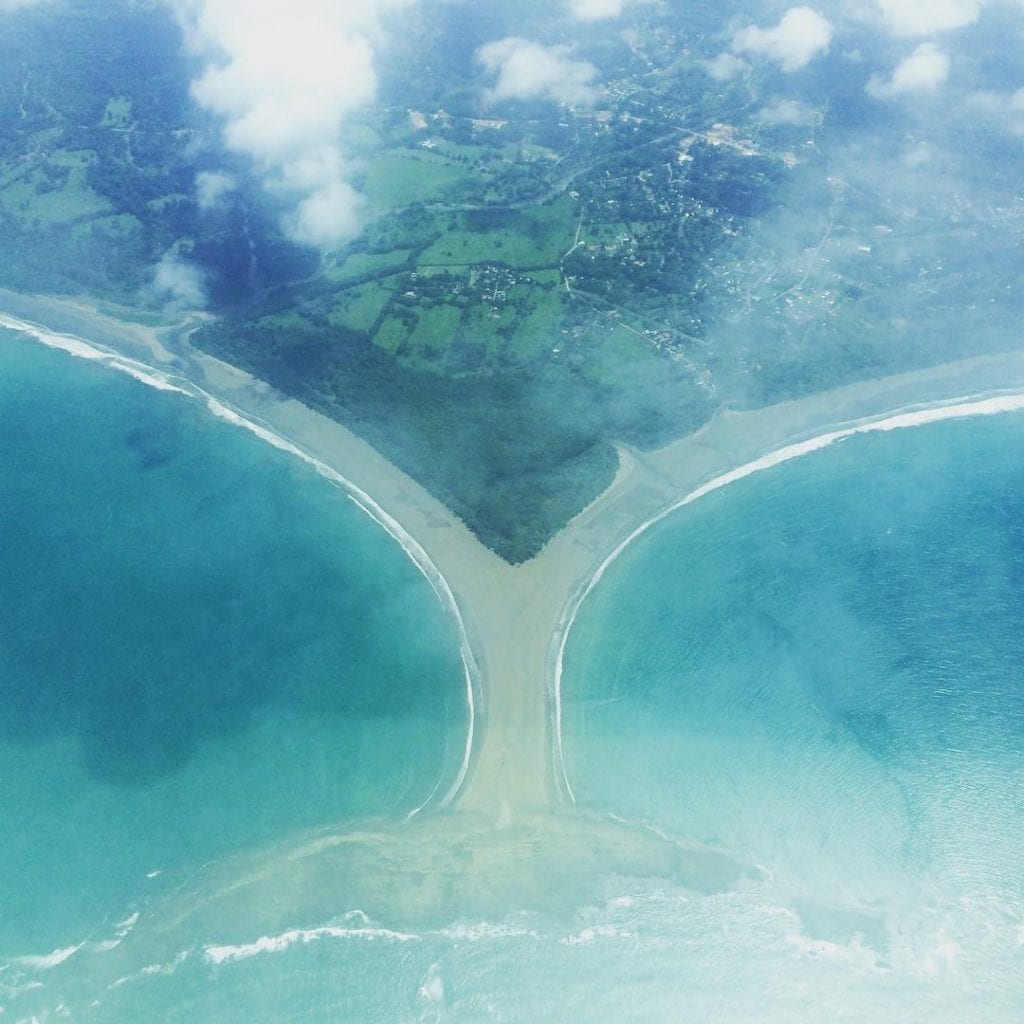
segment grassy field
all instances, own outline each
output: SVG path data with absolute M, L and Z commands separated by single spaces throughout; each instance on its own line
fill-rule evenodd
M 518 324 L 514 338 L 515 350 L 526 358 L 546 356 L 560 347 L 563 337 L 561 333 L 566 319 L 567 310 L 563 293 L 557 291 L 553 293 L 543 293 L 535 298 L 529 313 Z
M 408 329 L 403 321 L 390 317 L 384 320 L 374 335 L 373 341 L 375 345 L 384 351 L 395 355 L 404 344 L 408 335 Z
M 359 331 L 370 331 L 376 323 L 392 296 L 391 288 L 386 279 L 382 281 L 374 281 L 345 291 L 337 296 L 336 303 L 328 318 L 332 324 L 343 326 Z
M 412 203 L 439 199 L 469 176 L 470 170 L 465 165 L 424 149 L 413 150 L 399 149 L 385 152 L 376 157 L 369 163 L 362 186 L 363 193 L 376 209 L 385 210 L 404 207 Z
M 505 229 L 476 233 L 466 230 L 449 231 L 423 253 L 418 263 L 423 266 L 456 266 L 463 267 L 485 262 L 517 262 L 517 256 L 524 252 L 531 255 L 532 249 L 528 239 L 516 232 Z
M 291 198 L 264 188 L 263 173 L 221 146 L 218 125 L 197 113 L 165 5 L 129 4 L 115 16 L 87 5 L 39 5 L 0 26 L 8 51 L 42 67 L 58 64 L 62 75 L 1 82 L 0 175 L 0 279 L 24 290 L 85 293 L 147 313 L 167 303 L 153 288 L 155 266 L 170 251 L 191 262 L 202 276 L 213 318 L 196 338 L 199 343 L 348 424 L 445 501 L 494 549 L 513 562 L 528 557 L 611 480 L 616 467 L 609 437 L 637 440 L 701 420 L 700 408 L 682 415 L 678 392 L 633 410 L 647 379 L 670 380 L 677 367 L 571 298 L 562 281 L 562 258 L 574 243 L 583 203 L 559 189 L 573 171 L 561 161 L 580 140 L 576 131 L 547 131 L 532 117 L 500 126 L 431 112 L 474 102 L 445 74 L 422 128 L 407 117 L 403 100 L 348 124 L 344 144 L 355 169 L 350 182 L 367 201 L 363 231 L 349 246 L 327 256 L 292 244 L 283 225 Z M 213 210 L 198 208 L 195 176 L 206 169 L 231 173 L 238 185 Z M 587 363 L 606 358 L 612 368 L 639 358 L 649 378 L 628 367 L 601 374 Z M 171 39 L 164 49 L 135 46 L 138 39 Z
M 462 310 L 450 306 L 443 305 L 423 309 L 407 341 L 407 357 L 414 363 L 436 365 L 441 362 L 451 343 L 462 319 Z
M 366 276 L 384 271 L 401 267 L 409 261 L 411 251 L 406 249 L 396 249 L 389 252 L 379 253 L 354 252 L 347 256 L 340 265 L 330 267 L 323 274 L 324 280 L 342 285 L 346 285 Z
M 484 216 L 473 211 L 458 213 L 456 229 L 447 231 L 423 252 L 418 261 L 421 266 L 469 266 L 481 263 L 502 263 L 523 268 L 555 267 L 562 255 L 572 244 L 576 226 L 573 202 L 565 196 L 554 202 L 543 206 L 521 210 L 496 210 Z
M 96 155 L 89 152 L 59 150 L 46 158 L 18 166 L 8 163 L 0 180 L 0 211 L 12 216 L 26 227 L 50 227 L 70 224 L 111 212 L 111 203 L 91 189 L 87 180 L 87 168 Z

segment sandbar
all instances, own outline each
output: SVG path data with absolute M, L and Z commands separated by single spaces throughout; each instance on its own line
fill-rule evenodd
M 434 567 L 444 583 L 434 587 L 460 620 L 474 675 L 469 699 L 475 702 L 475 720 L 461 773 L 438 799 L 502 830 L 572 801 L 572 789 L 562 761 L 560 741 L 560 666 L 566 636 L 580 602 L 619 551 L 670 511 L 728 482 L 858 432 L 911 426 L 938 419 L 1021 407 L 1024 390 L 1024 350 L 975 358 L 847 386 L 765 408 L 742 411 L 722 409 L 702 429 L 659 450 L 643 452 L 619 445 L 620 469 L 610 487 L 528 562 L 512 567 L 482 545 L 449 509 L 352 432 L 240 370 L 193 348 L 187 339 L 198 319 L 159 329 L 100 313 L 87 302 L 0 293 L 0 311 L 14 319 L 96 340 L 131 363 L 138 376 L 168 387 L 194 386 L 302 456 L 337 474 L 367 510 L 404 543 L 417 565 Z

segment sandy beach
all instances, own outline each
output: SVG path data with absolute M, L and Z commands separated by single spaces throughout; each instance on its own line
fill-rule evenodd
M 307 460 L 343 487 L 403 545 L 463 626 L 468 698 L 475 713 L 461 772 L 436 800 L 507 831 L 573 798 L 561 756 L 559 685 L 564 642 L 580 603 L 619 552 L 652 523 L 713 489 L 859 432 L 903 428 L 947 418 L 1024 408 L 1024 351 L 973 359 L 850 386 L 759 410 L 721 412 L 698 432 L 653 453 L 620 448 L 620 469 L 613 484 L 528 563 L 512 567 L 485 548 L 447 508 L 353 433 L 239 370 L 189 347 L 185 328 L 163 330 L 110 318 L 81 302 L 0 294 L 3 326 L 76 335 L 88 350 L 93 341 L 115 356 L 110 365 L 155 386 L 182 390 L 199 389 L 221 407 L 210 409 Z M 69 338 L 63 346 L 76 355 L 95 358 Z

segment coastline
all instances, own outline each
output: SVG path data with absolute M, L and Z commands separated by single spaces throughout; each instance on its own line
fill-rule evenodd
M 110 351 L 70 334 L 51 330 L 35 322 L 14 317 L 0 311 L 0 328 L 31 337 L 38 343 L 125 374 L 145 385 L 160 391 L 175 393 L 202 403 L 213 416 L 248 432 L 281 451 L 300 459 L 337 487 L 395 540 L 428 583 L 453 620 L 459 637 L 459 650 L 465 676 L 467 711 L 467 737 L 458 772 L 438 804 L 445 807 L 456 797 L 468 774 L 474 743 L 479 672 L 457 601 L 446 581 L 421 545 L 365 491 L 333 467 L 313 456 L 273 430 L 249 418 L 191 381 L 176 377 L 115 351 Z M 404 820 L 409 820 L 432 803 L 443 782 L 442 777 L 425 801 L 407 813 Z M 158 357 L 171 356 L 154 337 L 151 352 Z
M 556 630 L 557 652 L 554 659 L 552 685 L 553 695 L 555 768 L 560 786 L 571 803 L 577 803 L 565 764 L 562 729 L 562 679 L 565 649 L 580 608 L 621 554 L 644 534 L 676 512 L 710 494 L 750 476 L 823 449 L 850 437 L 864 434 L 914 428 L 948 420 L 1024 411 L 1024 391 L 1011 391 L 1004 394 L 965 396 L 953 401 L 894 412 L 880 419 L 872 418 L 801 441 L 784 445 L 762 456 L 708 480 L 640 525 L 611 551 L 571 599 Z
M 641 452 L 619 445 L 620 465 L 612 484 L 528 562 L 512 567 L 481 545 L 463 523 L 429 493 L 345 427 L 283 395 L 244 372 L 190 347 L 185 323 L 176 329 L 123 324 L 88 308 L 88 303 L 20 296 L 16 322 L 73 324 L 80 334 L 93 323 L 117 370 L 148 375 L 207 403 L 212 413 L 240 420 L 238 424 L 308 462 L 337 483 L 400 542 L 456 618 L 464 653 L 471 723 L 459 775 L 435 805 L 464 811 L 500 831 L 574 800 L 562 749 L 561 672 L 567 638 L 579 606 L 622 550 L 672 511 L 741 477 L 863 431 L 900 428 L 950 416 L 954 407 L 1001 400 L 1024 387 L 1024 350 L 951 363 L 875 381 L 866 381 L 774 406 L 743 412 L 722 410 L 700 430 L 657 451 Z M 0 289 L 0 310 L 10 308 Z

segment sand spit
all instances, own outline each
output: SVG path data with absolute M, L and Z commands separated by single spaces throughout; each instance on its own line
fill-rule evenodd
M 488 818 L 461 811 L 422 816 L 407 824 L 369 822 L 341 833 L 324 833 L 215 864 L 150 918 L 159 936 L 145 923 L 132 938 L 148 950 L 154 941 L 167 942 L 166 954 L 187 944 L 190 935 L 292 935 L 298 921 L 337 919 L 358 906 L 361 918 L 384 930 L 399 927 L 406 932 L 447 926 L 456 921 L 500 921 L 520 912 L 572 921 L 579 908 L 599 900 L 607 878 L 655 879 L 686 892 L 714 893 L 728 890 L 744 879 L 761 879 L 761 870 L 718 849 L 679 842 L 640 826 L 568 808 L 553 812 L 520 814 L 510 827 L 496 830 Z
M 948 420 L 993 415 L 1024 410 L 1024 392 L 1017 391 L 995 395 L 973 397 L 914 409 L 860 422 L 786 445 L 712 478 L 668 506 L 635 529 L 610 552 L 567 606 L 556 634 L 558 639 L 552 680 L 555 742 L 555 770 L 565 795 L 575 804 L 575 797 L 566 769 L 562 739 L 562 696 L 561 683 L 566 643 L 579 609 L 587 597 L 613 563 L 635 540 L 676 511 L 715 491 L 753 475 L 824 448 L 856 435 L 905 429 Z M 659 453 L 664 458 L 670 449 Z
M 171 384 L 183 379 L 338 475 L 370 502 L 382 518 L 412 540 L 441 578 L 461 619 L 480 676 L 476 724 L 463 775 L 447 794 L 463 821 L 488 822 L 505 836 L 533 821 L 554 829 L 551 808 L 572 798 L 560 747 L 560 663 L 575 610 L 617 552 L 669 511 L 738 477 L 814 449 L 864 430 L 892 429 L 956 415 L 972 415 L 1020 404 L 1016 397 L 1001 405 L 993 400 L 1024 392 L 1024 351 L 973 359 L 863 383 L 752 412 L 723 411 L 697 433 L 652 453 L 620 448 L 620 469 L 613 484 L 530 562 L 511 567 L 481 545 L 449 510 L 350 431 L 244 373 L 188 346 L 188 324 L 162 331 L 112 319 L 79 304 L 16 295 L 13 305 L 0 291 L 0 310 L 20 319 L 101 340 L 104 345 L 154 371 L 168 373 Z
M 202 402 L 213 416 L 251 433 L 266 443 L 306 463 L 345 492 L 363 511 L 395 539 L 409 558 L 426 579 L 456 624 L 460 640 L 460 652 L 465 678 L 468 724 L 464 751 L 454 780 L 442 791 L 442 778 L 425 802 L 407 813 L 406 821 L 435 802 L 441 807 L 449 805 L 459 793 L 467 777 L 474 748 L 477 695 L 479 688 L 479 673 L 458 604 L 447 583 L 418 542 L 367 493 L 335 469 L 301 449 L 268 426 L 237 411 L 188 379 L 134 360 L 115 351 L 98 347 L 74 335 L 52 330 L 33 321 L 18 319 L 0 311 L 0 328 L 28 335 L 43 345 L 110 368 L 158 390 L 177 393 Z M 148 350 L 154 353 L 165 351 L 157 344 Z

